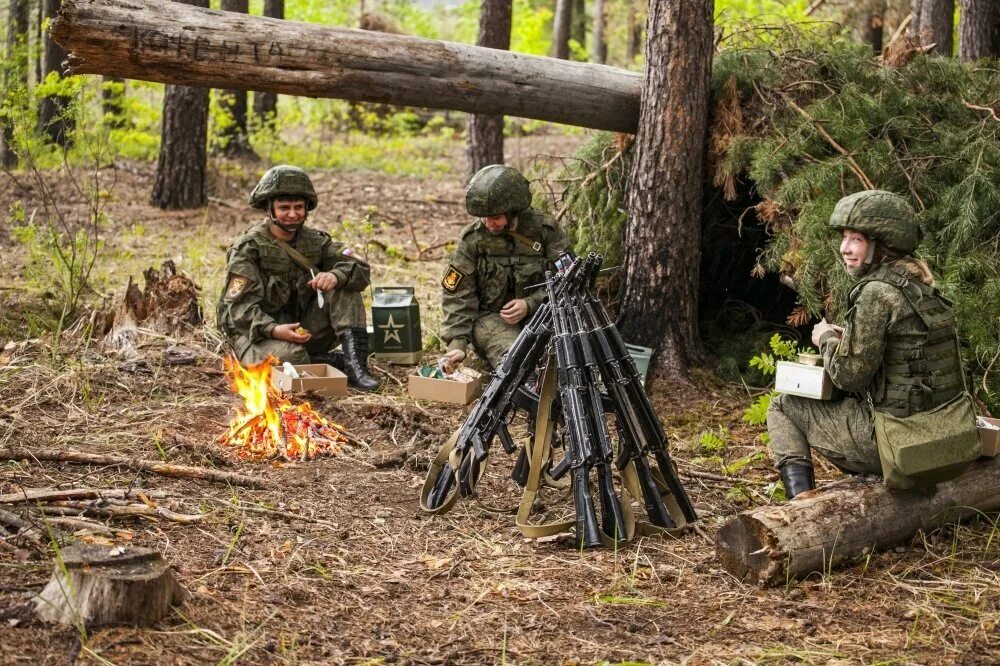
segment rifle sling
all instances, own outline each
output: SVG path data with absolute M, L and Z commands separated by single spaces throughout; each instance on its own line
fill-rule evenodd
M 314 273 L 322 272 L 313 264 L 303 255 L 285 241 L 277 237 L 272 234 L 271 236 L 276 245 L 284 251 L 293 261 L 306 270 Z

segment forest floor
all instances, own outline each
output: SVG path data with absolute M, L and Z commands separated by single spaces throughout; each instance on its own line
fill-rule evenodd
M 172 478 L 110 466 L 5 462 L 0 465 L 0 494 L 32 488 L 141 488 L 165 494 L 159 504 L 183 513 L 208 513 L 205 521 L 185 525 L 158 518 L 108 520 L 100 530 L 78 530 L 78 540 L 157 549 L 171 563 L 188 594 L 186 601 L 152 629 L 112 628 L 89 630 L 45 624 L 28 613 L 29 602 L 51 576 L 55 546 L 47 541 L 0 550 L 0 664 L 405 663 L 843 663 L 994 664 L 1000 662 L 1000 533 L 990 520 L 923 533 L 905 546 L 771 590 L 744 584 L 724 572 L 715 558 L 712 536 L 724 521 L 742 508 L 768 503 L 775 478 L 756 430 L 740 420 L 750 398 L 744 385 L 726 384 L 706 370 L 684 385 L 653 384 L 652 396 L 700 522 L 679 538 L 643 538 L 618 549 L 575 550 L 568 535 L 534 541 L 521 537 L 511 515 L 494 509 L 515 506 L 519 497 L 504 477 L 511 463 L 497 446 L 481 490 L 484 505 L 465 500 L 444 517 L 427 517 L 419 508 L 418 493 L 430 461 L 447 435 L 460 425 L 467 409 L 410 399 L 403 388 L 411 368 L 375 363 L 382 390 L 333 400 L 310 396 L 315 408 L 363 440 L 339 455 L 310 462 L 256 464 L 239 460 L 216 442 L 241 402 L 228 388 L 211 325 L 178 341 L 148 336 L 139 347 L 146 366 L 126 365 L 96 342 L 44 333 L 56 297 L 50 272 L 36 270 L 42 248 L 18 241 L 4 224 L 0 234 L 0 447 L 63 448 L 208 467 L 258 476 L 266 483 L 261 490 Z M 322 204 L 310 222 L 368 252 L 375 285 L 414 285 L 420 302 L 425 337 L 438 328 L 440 283 L 449 241 L 468 220 L 463 210 L 462 145 L 456 141 L 448 172 L 419 179 L 362 172 L 315 173 Z M 113 303 L 131 277 L 170 258 L 200 285 L 209 325 L 221 286 L 225 248 L 255 218 L 244 202 L 261 169 L 253 165 L 224 164 L 213 171 L 212 204 L 200 211 L 163 212 L 147 205 L 154 165 L 119 164 L 107 196 L 103 251 L 92 281 Z M 29 174 L 0 175 L 0 202 L 24 201 L 25 218 L 42 208 L 43 196 Z M 566 154 L 576 138 L 542 136 L 509 141 L 517 157 Z M 64 175 L 45 174 L 55 201 L 70 210 L 83 203 Z M 723 426 L 728 432 L 721 462 L 698 453 L 699 436 Z M 163 351 L 178 343 L 198 356 L 193 365 L 170 366 Z M 829 465 L 820 467 L 821 483 L 838 475 Z

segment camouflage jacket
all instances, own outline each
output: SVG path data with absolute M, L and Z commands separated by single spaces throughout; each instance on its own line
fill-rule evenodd
M 517 215 L 515 229 L 495 234 L 489 232 L 479 220 L 465 227 L 460 234 L 459 241 L 442 281 L 442 302 L 443 316 L 441 334 L 449 349 L 465 349 L 472 339 L 473 324 L 482 314 L 500 311 L 509 300 L 521 298 L 527 301 L 529 317 L 545 299 L 544 272 L 553 269 L 554 263 L 561 253 L 568 251 L 570 247 L 567 237 L 550 217 L 529 207 Z
M 266 220 L 254 225 L 235 241 L 227 253 L 226 283 L 217 308 L 217 326 L 231 339 L 240 334 L 248 335 L 253 342 L 271 337 L 271 332 L 277 324 L 298 321 L 308 308 L 316 293 L 308 286 L 311 276 L 307 270 L 299 265 L 277 244 L 268 229 Z M 370 269 L 368 264 L 322 231 L 303 226 L 289 244 L 323 272 L 330 272 L 337 277 L 337 289 L 360 291 L 370 284 Z
M 876 409 L 902 416 L 929 409 L 948 400 L 960 391 L 961 365 L 957 355 L 957 333 L 952 310 L 936 291 L 908 274 L 901 261 L 875 267 L 851 292 L 843 337 L 830 330 L 820 338 L 820 349 L 833 384 L 845 391 L 870 395 Z

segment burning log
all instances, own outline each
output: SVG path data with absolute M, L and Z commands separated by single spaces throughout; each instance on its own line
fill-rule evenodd
M 109 625 L 149 626 L 165 616 L 172 605 L 182 601 L 183 591 L 175 579 L 170 567 L 158 552 L 149 549 L 129 548 L 108 548 L 92 545 L 80 545 L 64 549 L 49 583 L 36 598 L 35 611 L 42 620 L 77 626 L 91 627 Z
M 174 465 L 148 460 L 138 460 L 102 454 L 93 454 L 70 450 L 40 449 L 0 449 L 0 460 L 40 461 L 63 462 L 111 466 L 117 465 L 139 471 L 145 471 L 167 476 L 203 480 L 214 482 L 258 488 L 263 488 L 267 486 L 266 482 L 262 479 L 232 472 L 226 472 L 200 467 Z
M 329 421 L 315 411 L 308 402 L 295 405 L 283 396 L 271 383 L 271 365 L 277 361 L 273 356 L 258 364 L 244 367 L 234 357 L 226 357 L 225 366 L 233 391 L 243 399 L 244 404 L 230 425 L 228 432 L 217 438 L 220 443 L 233 449 L 239 458 L 254 461 L 263 461 L 278 458 L 285 460 L 310 460 L 319 455 L 335 455 L 343 450 L 350 438 L 340 425 Z

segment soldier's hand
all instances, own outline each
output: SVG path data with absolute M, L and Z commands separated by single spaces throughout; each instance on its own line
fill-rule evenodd
M 334 274 L 327 272 L 321 272 L 316 274 L 314 278 L 308 283 L 311 288 L 324 292 L 330 291 L 336 288 L 338 284 L 338 279 Z
M 272 332 L 272 338 L 288 342 L 299 344 L 303 344 L 307 342 L 311 339 L 311 333 L 301 334 L 295 331 L 300 327 L 300 322 L 294 323 L 276 325 Z
M 501 309 L 500 314 L 501 318 L 508 324 L 517 324 L 527 315 L 528 309 L 527 302 L 523 299 L 515 299 L 510 301 Z
M 446 372 L 453 372 L 454 366 L 462 362 L 466 357 L 466 352 L 458 349 L 453 349 L 442 355 L 439 361 L 440 365 L 444 366 Z
M 839 338 L 844 331 L 843 327 L 838 326 L 828 323 L 824 318 L 814 326 L 811 338 L 813 345 L 819 348 L 820 344 L 820 339 L 826 332 L 831 331 L 836 332 Z

